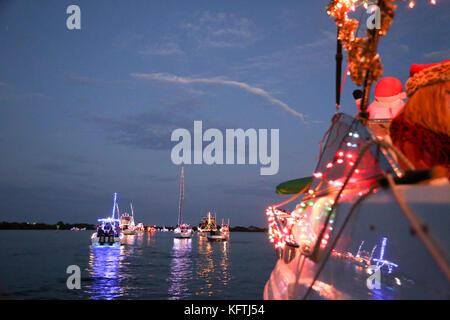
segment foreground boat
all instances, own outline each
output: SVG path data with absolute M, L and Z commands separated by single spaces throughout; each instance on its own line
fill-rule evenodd
M 96 232 L 92 234 L 91 238 L 91 242 L 93 246 L 121 246 L 121 240 L 123 236 L 120 230 L 120 223 L 119 219 L 115 218 L 116 203 L 117 197 L 117 192 L 114 195 L 114 202 L 112 216 L 106 218 L 98 219 L 99 225 Z
M 406 175 L 394 159 L 394 154 L 377 144 L 374 132 L 357 120 L 344 114 L 338 114 L 315 172 L 317 177 L 313 179 L 308 189 L 314 191 L 307 193 L 293 211 L 289 213 L 274 206 L 268 208 L 269 234 L 279 259 L 264 289 L 264 299 L 374 299 L 450 299 L 450 290 L 444 269 L 440 267 L 445 252 L 449 252 L 449 236 L 442 224 L 448 217 L 447 213 L 450 206 L 450 185 L 400 184 Z M 372 272 L 379 271 L 379 289 L 366 284 Z M 426 226 L 427 232 L 425 243 L 413 226 L 420 219 L 421 226 Z M 430 250 L 427 244 L 431 237 L 439 246 Z M 337 165 L 336 160 L 347 158 L 345 162 Z M 354 155 L 353 161 L 349 161 L 348 155 Z M 325 172 L 329 180 L 324 180 Z
M 377 64 L 369 62 L 365 78 L 360 113 L 355 118 L 338 112 L 333 116 L 331 125 L 326 133 L 327 139 L 319 154 L 319 161 L 311 177 L 289 181 L 284 186 L 300 183 L 292 198 L 267 208 L 266 212 L 269 230 L 269 239 L 274 245 L 278 260 L 264 288 L 264 299 L 450 299 L 450 270 L 449 266 L 450 238 L 448 231 L 450 200 L 450 184 L 447 176 L 436 180 L 435 168 L 416 170 L 411 163 L 425 158 L 409 159 L 390 142 L 389 129 L 392 119 L 371 120 L 367 111 L 367 106 L 371 83 L 368 79 Z M 346 30 L 344 24 L 351 23 L 344 6 L 350 11 L 355 2 L 331 1 L 327 13 L 333 16 L 342 30 Z M 387 33 L 385 29 L 377 32 L 369 32 L 367 39 L 355 41 L 361 47 L 368 40 L 367 55 L 378 59 L 376 52 L 370 52 L 377 47 L 378 36 Z M 336 108 L 340 107 L 340 67 L 338 57 L 342 57 L 342 41 L 348 40 L 341 33 L 338 42 L 336 89 Z M 383 19 L 393 18 L 390 1 L 378 1 L 379 6 L 384 5 Z M 302 199 L 292 211 L 280 208 L 297 198 Z M 389 21 L 381 24 L 389 27 Z M 357 70 L 353 61 L 353 73 Z M 362 62 L 368 57 L 362 56 Z

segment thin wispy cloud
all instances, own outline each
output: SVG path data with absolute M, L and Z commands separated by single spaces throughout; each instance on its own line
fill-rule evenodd
M 233 14 L 221 13 L 223 12 L 213 13 L 207 11 L 187 22 L 182 24 L 182 28 L 186 35 L 196 42 L 201 47 L 214 47 L 219 48 L 244 47 L 255 42 L 256 41 L 261 38 L 256 26 L 250 19 Z
M 26 91 L 21 88 L 14 87 L 5 82 L 0 82 L 0 101 L 9 101 L 32 100 L 37 100 L 35 99 L 44 100 L 52 100 L 52 97 L 40 92 L 32 92 Z
M 313 39 L 304 42 L 288 48 L 276 48 L 276 50 L 269 54 L 252 57 L 238 64 L 238 65 L 233 68 L 240 73 L 248 71 L 249 73 L 260 72 L 266 72 L 269 70 L 286 70 L 285 74 L 296 74 L 288 71 L 292 70 L 296 70 L 299 72 L 304 68 L 310 70 L 319 66 L 323 66 L 330 51 L 334 49 L 336 39 L 335 38 L 335 34 L 326 30 L 320 30 Z
M 64 76 L 65 81 L 70 84 L 73 85 L 90 85 L 88 84 L 102 85 L 121 84 L 124 82 L 120 81 L 113 81 L 94 78 L 90 77 L 73 75 L 74 74 L 69 74 Z
M 158 44 L 147 46 L 143 49 L 138 51 L 139 54 L 144 55 L 151 55 L 168 56 L 181 55 L 185 53 L 180 49 L 180 48 L 178 44 L 174 42 L 170 42 L 166 43 Z
M 246 83 L 237 81 L 229 80 L 224 79 L 215 77 L 213 78 L 198 78 L 182 77 L 165 73 L 153 73 L 149 74 L 139 73 L 131 73 L 131 76 L 135 78 L 151 80 L 168 82 L 185 85 L 200 83 L 201 84 L 215 84 L 228 86 L 242 89 L 253 94 L 258 96 L 262 98 L 271 104 L 277 106 L 281 108 L 285 111 L 299 118 L 304 122 L 304 115 L 301 113 L 293 109 L 287 104 L 280 100 L 273 97 L 266 91 L 260 88 L 252 86 Z
M 427 59 L 432 59 L 443 60 L 450 59 L 450 48 L 447 49 L 429 52 L 424 54 L 424 57 Z

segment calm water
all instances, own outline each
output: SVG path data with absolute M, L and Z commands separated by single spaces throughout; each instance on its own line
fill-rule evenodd
M 171 232 L 124 236 L 122 241 L 123 245 L 117 248 L 91 247 L 90 238 L 93 231 L 42 231 L 0 230 L 0 241 L 2 248 L 0 255 L 0 293 L 2 298 L 13 299 L 262 299 L 264 286 L 276 262 L 275 254 L 264 233 L 231 233 L 229 242 L 221 243 L 212 243 L 196 235 L 191 240 L 181 239 L 174 239 Z M 69 290 L 66 286 L 67 275 L 66 268 L 70 265 L 79 265 L 82 274 L 80 290 Z

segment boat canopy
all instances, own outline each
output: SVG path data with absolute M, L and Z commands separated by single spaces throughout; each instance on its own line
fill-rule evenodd
M 276 187 L 276 193 L 281 195 L 296 194 L 310 184 L 313 178 L 311 175 L 310 177 L 306 177 L 287 181 L 280 184 Z

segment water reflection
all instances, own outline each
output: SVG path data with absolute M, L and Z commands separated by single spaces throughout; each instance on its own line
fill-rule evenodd
M 135 235 L 124 235 L 124 236 L 122 240 L 122 244 L 126 245 L 130 245 L 130 246 L 135 244 L 137 239 L 137 236 Z
M 173 247 L 172 252 L 172 256 L 170 268 L 171 268 L 170 275 L 168 280 L 170 284 L 168 291 L 169 296 L 169 300 L 173 300 L 187 298 L 192 294 L 187 284 L 188 281 L 192 279 L 193 269 L 191 254 L 192 248 L 192 239 L 174 239 Z
M 149 232 L 147 232 L 147 246 L 150 246 L 151 242 L 151 237 L 152 239 L 151 234 L 150 232 Z
M 104 246 L 106 247 L 92 246 L 91 248 L 89 262 L 89 273 L 93 283 L 89 286 L 88 291 L 92 299 L 101 299 L 110 300 L 119 297 L 123 294 L 123 290 L 120 286 L 121 277 L 120 272 L 121 263 L 123 255 L 123 246 L 115 247 Z
M 198 256 L 196 271 L 196 279 L 201 282 L 198 286 L 199 288 L 195 295 L 200 296 L 205 296 L 209 297 L 221 293 L 227 293 L 227 286 L 231 280 L 231 276 L 229 252 L 229 242 L 215 242 L 211 243 L 205 239 L 203 240 L 199 240 L 198 251 L 199 255 Z

